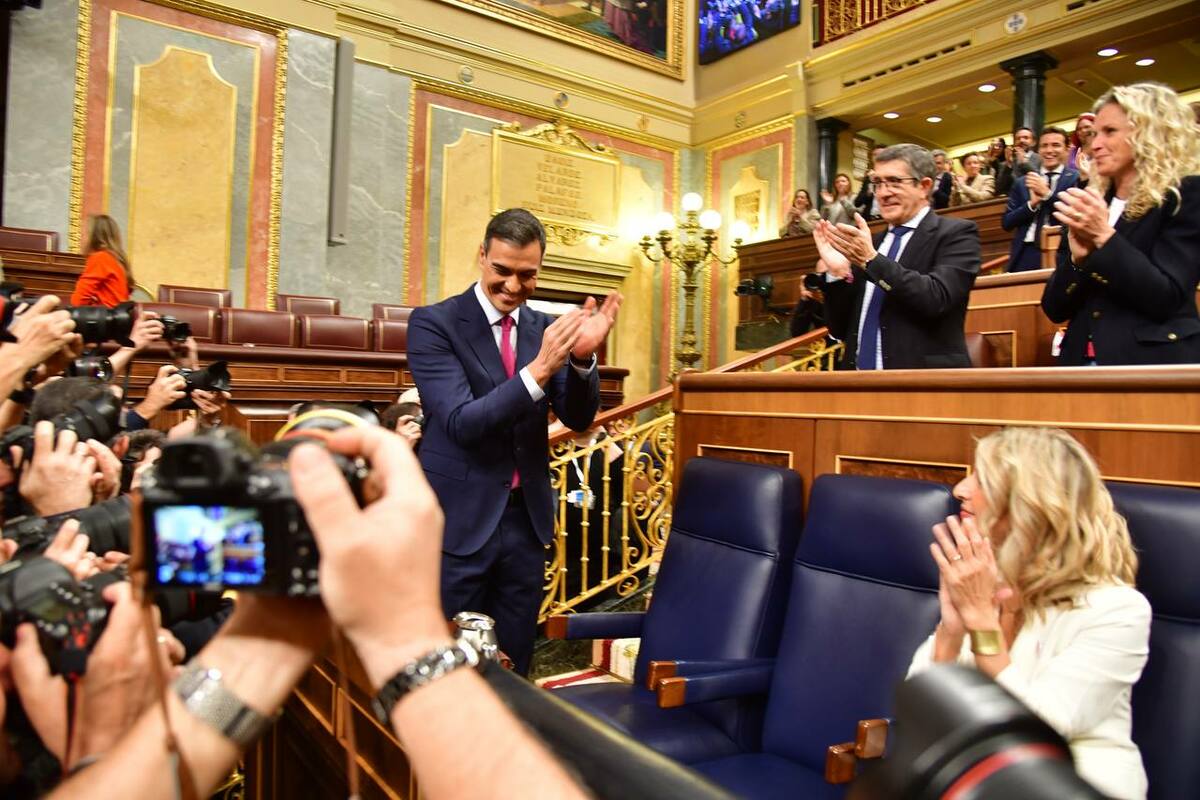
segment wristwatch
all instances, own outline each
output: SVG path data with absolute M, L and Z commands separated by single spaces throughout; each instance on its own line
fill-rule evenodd
M 248 707 L 236 696 L 222 685 L 223 676 L 219 669 L 206 668 L 193 659 L 173 684 L 173 689 L 189 711 L 243 749 L 255 742 L 273 722 L 273 717 L 262 714 Z
M 405 695 L 442 677 L 462 667 L 476 667 L 480 662 L 480 654 L 470 642 L 461 639 L 452 645 L 438 647 L 404 666 L 399 672 L 382 686 L 372 702 L 374 713 L 382 725 L 389 726 L 391 713 L 395 706 Z

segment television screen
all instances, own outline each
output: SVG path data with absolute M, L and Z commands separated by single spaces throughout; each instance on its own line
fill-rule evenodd
M 798 25 L 800 20 L 801 0 L 699 0 L 699 64 L 706 64 Z

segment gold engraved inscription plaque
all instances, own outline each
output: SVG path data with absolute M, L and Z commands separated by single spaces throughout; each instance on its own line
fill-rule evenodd
M 516 131 L 511 125 L 493 130 L 493 163 L 492 202 L 494 212 L 515 207 L 525 208 L 537 216 L 564 244 L 573 244 L 585 232 L 607 237 L 617 236 L 620 207 L 620 159 L 606 147 L 589 144 L 560 123 L 539 126 L 527 132 Z

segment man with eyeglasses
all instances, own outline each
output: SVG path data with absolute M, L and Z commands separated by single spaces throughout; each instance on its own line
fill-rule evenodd
M 936 165 L 929 151 L 915 144 L 899 144 L 883 150 L 877 155 L 872 183 L 887 230 L 873 235 L 860 214 L 853 225 L 819 222 L 813 233 L 820 257 L 817 271 L 826 271 L 826 316 L 831 335 L 845 342 L 846 351 L 839 368 L 860 370 L 971 367 L 963 330 L 968 297 L 981 265 L 980 236 L 975 222 L 936 215 L 929 205 Z

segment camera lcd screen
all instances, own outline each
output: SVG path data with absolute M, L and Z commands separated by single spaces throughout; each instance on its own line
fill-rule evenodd
M 262 585 L 266 570 L 264 527 L 257 508 L 222 506 L 188 505 L 156 507 L 153 512 L 156 547 L 156 574 L 159 585 L 208 586 L 218 585 L 230 587 Z

